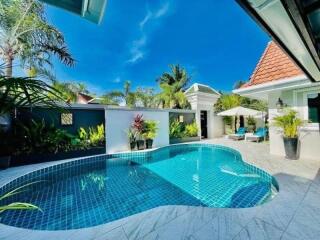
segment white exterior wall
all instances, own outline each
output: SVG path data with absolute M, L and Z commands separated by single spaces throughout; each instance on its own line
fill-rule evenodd
M 169 112 L 165 111 L 149 110 L 141 110 L 113 109 L 105 109 L 106 129 L 106 149 L 107 153 L 111 153 L 129 150 L 129 146 L 127 134 L 127 131 L 131 125 L 135 116 L 142 113 L 144 120 L 154 120 L 158 122 L 158 130 L 156 138 L 154 140 L 154 147 L 159 147 L 169 145 Z
M 219 137 L 223 135 L 224 128 L 223 125 L 222 118 L 218 116 L 215 115 L 214 110 L 214 105 L 220 96 L 216 95 L 198 92 L 187 95 L 187 97 L 191 105 L 191 108 L 196 111 L 196 122 L 199 127 L 199 131 L 198 135 L 201 136 L 201 111 L 207 111 L 207 120 L 208 138 L 211 139 L 209 138 Z
M 300 138 L 299 136 L 300 144 L 300 158 L 305 159 L 320 159 L 320 133 L 318 124 L 307 124 L 308 116 L 308 109 L 306 99 L 306 94 L 316 91 L 320 91 L 320 86 L 316 87 L 308 88 L 303 88 L 295 90 L 290 90 L 274 92 L 269 93 L 268 97 L 269 101 L 269 121 L 270 125 L 269 129 L 270 133 L 270 154 L 285 156 L 285 153 L 282 135 L 279 129 L 275 128 L 272 124 L 272 119 L 276 116 L 282 114 L 278 112 L 276 106 L 279 96 L 283 101 L 287 106 L 294 109 L 298 112 L 300 118 L 306 121 L 305 126 L 300 129 Z
M 224 125 L 223 118 L 221 116 L 217 116 L 217 115 L 213 113 L 213 118 L 212 116 L 213 121 L 212 121 L 213 126 L 213 130 L 212 134 L 214 138 L 221 137 L 224 135 Z

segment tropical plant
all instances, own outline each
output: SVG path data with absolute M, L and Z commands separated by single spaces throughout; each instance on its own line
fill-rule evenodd
M 144 122 L 143 115 L 137 114 L 134 119 L 132 124 L 132 128 L 137 132 L 137 136 L 138 135 L 142 134 L 144 127 Z
M 160 87 L 162 91 L 158 96 L 158 100 L 164 109 L 165 108 L 183 109 L 187 109 L 191 107 L 185 95 L 181 90 L 177 90 L 176 84 L 172 85 L 170 85 L 166 83 L 161 83 Z
M 268 109 L 268 103 L 264 101 L 255 99 L 251 99 L 246 97 L 241 97 L 241 106 L 257 110 L 257 111 L 261 111 L 266 112 Z
M 121 102 L 121 101 L 118 96 L 118 94 L 113 95 L 115 94 L 112 92 L 101 96 L 100 98 L 99 96 L 100 100 L 100 104 L 111 105 L 119 106 Z
M 4 205 L 0 206 L 0 214 L 4 212 L 4 211 L 13 210 L 37 210 L 42 211 L 40 208 L 32 204 L 23 202 L 14 202 Z M 24 185 L 13 190 L 1 196 L 0 197 L 0 202 L 5 201 L 7 201 L 7 199 L 13 196 L 23 192 L 23 189 L 32 184 L 34 183 L 30 183 L 25 185 Z
M 178 65 L 170 65 L 171 73 L 166 73 L 168 72 L 163 73 L 157 81 L 158 81 L 160 85 L 165 84 L 166 84 L 173 86 L 174 84 L 176 91 L 181 91 L 185 90 L 191 78 L 188 75 L 185 69 L 184 69 Z
M 128 137 L 129 143 L 131 143 L 135 142 L 137 137 L 137 133 L 133 128 L 129 128 L 127 131 L 127 135 Z
M 157 106 L 156 99 L 156 95 L 153 88 L 145 88 L 139 87 L 138 89 L 137 87 L 136 93 L 135 91 L 137 101 L 137 105 L 148 108 L 153 108 Z
M 38 105 L 51 108 L 61 108 L 56 101 L 52 99 L 49 95 L 54 96 L 55 99 L 63 103 L 63 98 L 61 97 L 61 93 L 57 90 L 44 82 L 40 80 L 36 80 L 31 78 L 11 77 L 6 77 L 0 76 L 0 114 L 8 113 L 12 111 L 16 108 L 23 107 L 32 107 Z
M 74 60 L 71 56 L 66 47 L 63 35 L 52 25 L 48 23 L 45 16 L 43 3 L 33 0 L 0 0 L 0 56 L 5 63 L 5 75 L 11 78 L 14 59 L 17 59 L 23 68 L 28 69 L 32 68 L 37 69 L 45 69 L 47 66 L 52 67 L 51 58 L 52 55 L 56 55 L 64 64 L 71 66 L 74 64 Z
M 119 103 L 124 102 L 126 106 L 131 107 L 135 107 L 137 102 L 137 97 L 135 92 L 131 91 L 131 82 L 129 81 L 125 81 L 122 91 L 112 91 L 106 94 L 105 94 L 103 98 L 110 100 L 118 105 Z
M 241 105 L 241 96 L 234 94 L 229 94 L 231 95 L 225 94 L 223 94 L 217 101 L 215 105 L 215 111 L 218 112 L 224 111 Z
M 78 135 L 80 140 L 83 141 L 88 141 L 89 137 L 89 135 L 85 129 L 86 128 L 80 127 L 78 131 Z
M 163 73 L 161 77 L 157 80 L 159 83 L 162 91 L 158 94 L 157 98 L 160 105 L 165 108 L 179 108 L 177 109 L 186 108 L 190 108 L 190 104 L 189 104 L 185 95 L 183 91 L 184 91 L 188 84 L 190 80 L 190 78 L 187 74 L 186 70 L 182 68 L 178 65 L 170 65 L 171 73 Z
M 182 138 L 184 135 L 185 128 L 185 124 L 180 122 L 178 119 L 171 119 L 169 129 L 169 134 L 170 138 Z
M 90 145 L 93 146 L 99 146 L 103 145 L 104 141 L 105 141 L 105 137 L 104 126 L 105 125 L 101 124 L 95 127 L 89 127 L 89 137 Z
M 57 129 L 53 124 L 47 125 L 43 119 L 40 121 L 36 121 L 32 119 L 29 123 L 26 124 L 21 122 L 17 122 L 16 133 L 17 131 L 17 138 L 19 138 L 19 148 L 15 150 L 15 154 L 22 154 L 45 153 L 55 153 L 63 151 L 68 151 L 72 149 L 71 140 L 76 137 L 72 135 L 61 129 Z
M 251 132 L 255 131 L 256 125 L 256 119 L 254 117 L 250 116 L 248 116 L 246 120 L 247 121 L 248 131 Z
M 256 119 L 254 117 L 250 116 L 248 116 L 247 119 L 247 125 L 251 126 L 255 126 L 256 124 Z
M 186 125 L 185 128 L 185 135 L 188 137 L 197 137 L 198 135 L 198 126 L 195 121 L 191 123 Z
M 77 101 L 77 98 L 80 93 L 87 94 L 89 94 L 89 92 L 85 84 L 84 83 L 66 82 L 53 81 L 52 88 L 53 88 L 60 92 L 60 98 L 69 103 L 73 103 Z M 56 98 L 56 96 L 49 94 L 50 97 L 55 100 Z
M 283 136 L 287 138 L 297 138 L 298 136 L 298 131 L 299 127 L 303 125 L 303 121 L 297 116 L 297 112 L 291 109 L 289 109 L 284 115 L 273 118 L 273 125 L 277 126 L 275 127 L 280 127 L 283 131 Z
M 158 129 L 157 125 L 158 125 L 156 121 L 151 120 L 147 120 L 145 121 L 144 122 L 143 130 L 142 135 L 142 137 L 145 139 L 154 139 L 156 137 Z

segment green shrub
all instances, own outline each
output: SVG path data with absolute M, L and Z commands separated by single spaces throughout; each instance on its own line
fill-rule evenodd
M 105 137 L 104 126 L 103 124 L 99 125 L 95 126 L 97 127 L 89 127 L 89 137 L 90 145 L 93 146 L 99 146 L 103 145 L 104 141 L 105 141 Z
M 154 139 L 156 137 L 158 129 L 157 125 L 158 125 L 156 121 L 150 120 L 145 120 L 144 123 L 142 134 L 143 138 L 146 139 Z
M 184 135 L 185 128 L 185 124 L 178 121 L 180 120 L 176 119 L 174 120 L 172 120 L 170 124 L 169 131 L 170 131 L 169 134 L 170 138 L 182 138 Z
M 95 126 L 97 127 L 89 127 L 88 130 L 85 129 L 81 127 L 78 132 L 79 140 L 80 138 L 80 144 L 78 144 L 84 146 L 82 147 L 99 146 L 104 144 L 105 138 L 104 125 L 102 124 L 100 125 Z
M 7 137 L 12 139 L 9 147 L 11 147 L 13 155 L 34 154 L 51 153 L 66 152 L 74 150 L 82 150 L 90 148 L 90 147 L 103 145 L 105 140 L 103 124 L 99 125 L 96 127 L 91 127 L 87 130 L 83 128 L 79 128 L 77 136 L 73 135 L 62 129 L 57 128 L 52 124 L 49 125 L 45 123 L 44 118 L 40 121 L 31 120 L 31 121 L 27 123 L 17 122 L 14 129 L 15 129 L 16 135 L 7 135 Z
M 42 121 L 31 120 L 31 123 L 25 124 L 18 122 L 16 129 L 16 131 L 20 134 L 16 137 L 20 138 L 19 147 L 16 149 L 15 154 L 19 154 L 46 153 L 55 153 L 59 152 L 68 151 L 72 149 L 71 140 L 76 137 L 72 135 L 61 129 L 57 129 L 53 124 L 47 126 L 43 118 Z
M 194 137 L 198 136 L 198 127 L 195 121 L 194 122 L 185 126 L 185 136 L 190 137 Z
M 297 116 L 297 112 L 291 109 L 287 111 L 288 112 L 284 115 L 275 117 L 273 120 L 274 121 L 273 124 L 278 127 L 282 128 L 284 137 L 293 138 L 299 137 L 298 136 L 298 128 L 303 125 L 303 121 L 299 118 Z
M 251 132 L 255 131 L 256 127 L 256 119 L 254 117 L 250 116 L 248 116 L 246 120 L 247 122 L 248 131 Z
M 190 137 L 194 137 L 198 136 L 198 127 L 195 121 L 189 124 L 185 124 L 184 122 L 181 122 L 177 119 L 173 120 L 172 120 L 170 124 L 170 138 L 177 138 Z

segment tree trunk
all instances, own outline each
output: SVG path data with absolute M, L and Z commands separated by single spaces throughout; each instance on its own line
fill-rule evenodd
M 13 57 L 11 56 L 7 56 L 5 59 L 5 75 L 8 77 L 12 77 L 13 60 Z

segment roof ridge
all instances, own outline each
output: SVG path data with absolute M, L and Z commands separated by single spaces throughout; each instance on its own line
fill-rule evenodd
M 261 64 L 265 57 L 266 57 L 267 53 L 270 49 L 273 42 L 272 40 L 268 42 L 267 46 L 263 52 L 263 53 L 258 62 L 254 70 L 254 71 L 250 77 L 249 84 L 251 83 L 252 79 L 254 79 L 254 78 L 258 71 L 261 67 Z

